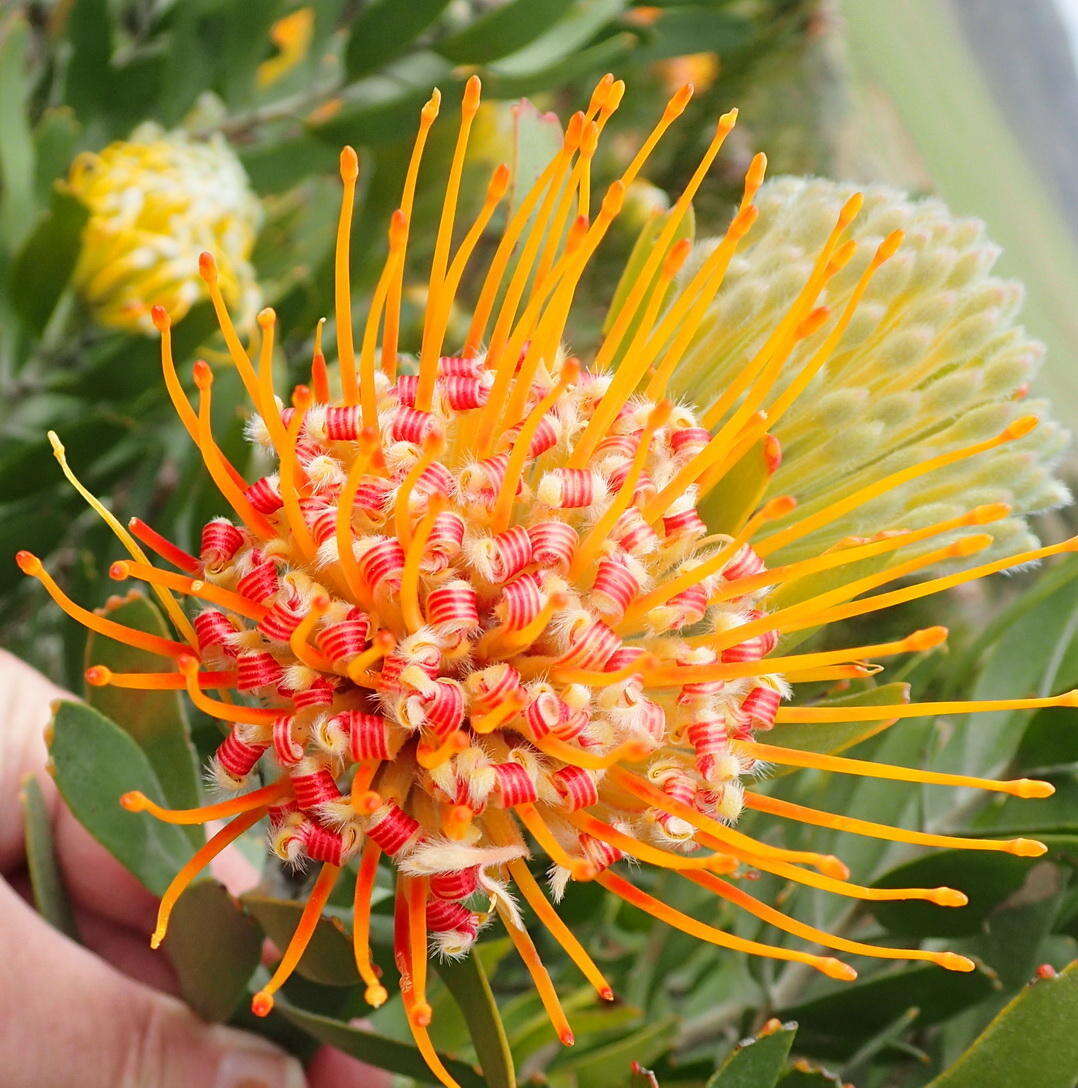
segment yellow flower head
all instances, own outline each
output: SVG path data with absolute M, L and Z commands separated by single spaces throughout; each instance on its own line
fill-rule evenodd
M 180 320 L 204 293 L 197 272 L 197 255 L 208 249 L 217 255 L 222 293 L 241 315 L 254 316 L 259 296 L 249 260 L 263 213 L 238 159 L 220 136 L 198 141 L 180 132 L 165 133 L 151 124 L 136 130 L 130 141 L 117 141 L 98 153 L 83 153 L 72 165 L 67 185 L 91 210 L 73 282 L 101 325 L 136 332 L 153 332 L 152 306 L 162 305 L 174 321 Z
M 286 405 L 273 389 L 274 312 L 262 310 L 258 357 L 249 357 L 228 313 L 218 261 L 204 253 L 200 267 L 233 361 L 255 406 L 248 431 L 275 467 L 252 482 L 227 461 L 211 430 L 212 370 L 196 363 L 197 406 L 189 404 L 172 363 L 169 314 L 156 308 L 166 385 L 231 513 L 205 525 L 197 555 L 184 551 L 136 519 L 117 531 L 132 556 L 110 572 L 152 584 L 177 623 L 175 640 L 128 629 L 69 600 L 31 553 L 18 560 L 66 610 L 99 633 L 157 652 L 173 667 L 159 673 L 120 674 L 92 665 L 88 682 L 135 688 L 180 688 L 227 729 L 211 770 L 234 798 L 193 811 L 167 811 L 136 793 L 124 805 L 180 824 L 231 819 L 187 864 L 163 898 L 154 943 L 162 939 L 175 898 L 213 855 L 264 819 L 271 847 L 286 863 L 321 866 L 294 938 L 252 1007 L 263 1016 L 300 958 L 342 868 L 356 860 L 353 938 L 357 967 L 373 1005 L 386 999 L 368 944 L 372 886 L 383 855 L 396 873 L 395 953 L 405 1010 L 417 1044 L 444 1085 L 453 1085 L 429 1038 L 428 954 L 463 955 L 497 916 L 531 974 L 559 1039 L 569 1046 L 574 1034 L 512 894 L 516 892 L 605 1000 L 612 988 L 536 881 L 525 859 L 545 854 L 555 902 L 569 881 L 594 881 L 638 909 L 720 948 L 803 963 L 839 980 L 856 974 L 836 957 L 735 936 L 649 895 L 625 860 L 671 872 L 808 943 L 850 954 L 926 961 L 964 972 L 974 965 L 956 952 L 876 946 L 832 936 L 755 899 L 741 882 L 757 870 L 858 900 L 918 899 L 958 908 L 966 897 L 954 888 L 869 888 L 853 882 L 839 859 L 762 842 L 735 827 L 743 809 L 886 840 L 1037 857 L 1045 846 L 1024 838 L 1000 841 L 920 833 L 790 804 L 752 789 L 752 778 L 770 764 L 1042 798 L 1052 791 L 1045 781 L 997 781 L 860 761 L 783 744 L 784 723 L 866 722 L 866 733 L 903 717 L 1076 704 L 1075 695 L 987 702 L 868 706 L 782 706 L 802 684 L 862 677 L 877 670 L 870 660 L 938 646 L 948 632 L 937 626 L 898 640 L 810 654 L 783 650 L 784 636 L 935 592 L 1006 567 L 1076 548 L 1073 540 L 875 595 L 874 590 L 947 558 L 969 556 L 992 543 L 984 531 L 939 545 L 954 529 L 995 524 L 1009 512 L 1005 503 L 978 504 L 929 524 L 853 540 L 777 567 L 770 558 L 886 494 L 1024 437 L 1039 421 L 1020 415 L 991 435 L 858 480 L 835 474 L 825 498 L 799 516 L 789 494 L 758 502 L 779 461 L 768 428 L 785 359 L 821 328 L 820 296 L 851 262 L 861 195 L 842 201 L 795 292 L 754 351 L 739 342 L 697 409 L 671 400 L 668 390 L 740 249 L 757 225 L 764 159 L 752 161 L 740 207 L 723 238 L 679 280 L 691 244 L 674 238 L 737 116 L 726 113 L 587 366 L 564 351 L 576 287 L 655 144 L 686 106 L 692 88 L 679 89 L 625 172 L 594 200 L 589 168 L 600 135 L 625 88 L 608 76 L 567 126 L 563 145 L 511 212 L 487 266 L 464 342 L 448 355 L 442 342 L 463 272 L 510 182 L 507 168 L 496 169 L 477 219 L 456 231 L 457 193 L 480 83 L 470 80 L 434 247 L 422 336 L 412 357 L 397 342 L 404 262 L 423 147 L 440 105 L 437 91 L 425 107 L 400 206 L 389 226 L 389 255 L 361 328 L 353 332 L 348 247 L 359 162 L 350 147 L 340 157 L 344 189 L 336 263 L 337 371 L 329 371 L 317 340 L 309 384 L 295 387 Z M 901 246 L 901 232 L 887 231 L 856 276 L 858 298 Z M 828 571 L 828 588 L 781 607 L 775 593 Z M 724 495 L 725 532 L 714 533 L 697 512 L 715 493 Z M 899 548 L 936 541 L 912 560 L 892 561 Z M 202 609 L 191 620 L 172 595 L 178 591 Z M 732 487 L 731 476 L 754 450 L 760 454 Z M 268 785 L 251 782 L 259 764 L 271 769 Z

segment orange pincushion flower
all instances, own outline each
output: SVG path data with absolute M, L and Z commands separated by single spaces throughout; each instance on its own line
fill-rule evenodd
M 133 676 L 91 666 L 89 682 L 139 688 L 185 688 L 195 704 L 230 727 L 211 768 L 224 789 L 243 791 L 262 760 L 278 768 L 272 782 L 196 811 L 164 811 L 138 793 L 125 796 L 126 807 L 181 824 L 231 818 L 179 874 L 162 900 L 155 945 L 184 886 L 227 844 L 265 818 L 273 850 L 286 862 L 322 866 L 294 938 L 252 1007 L 263 1015 L 302 954 L 342 867 L 356 858 L 354 956 L 372 1005 L 386 1000 L 368 946 L 371 889 L 382 854 L 397 871 L 395 950 L 403 999 L 417 1044 L 443 1083 L 454 1084 L 429 1043 L 427 954 L 464 955 L 496 912 L 533 978 L 559 1038 L 570 1045 L 573 1033 L 510 893 L 517 891 L 604 999 L 613 996 L 606 980 L 541 890 L 525 862 L 534 844 L 550 859 L 555 899 L 569 880 L 592 880 L 653 916 L 719 947 L 805 963 L 840 980 L 856 977 L 839 959 L 736 937 L 662 904 L 620 873 L 623 857 L 675 872 L 788 933 L 838 951 L 972 969 L 958 953 L 873 946 L 829 935 L 756 900 L 734 882 L 753 869 L 860 900 L 918 899 L 958 907 L 966 898 L 953 888 L 862 888 L 836 858 L 768 845 L 734 829 L 742 808 L 893 841 L 1036 856 L 1045 848 L 1029 840 L 995 841 L 911 832 L 790 804 L 747 789 L 743 780 L 769 764 L 1046 797 L 1047 782 L 983 780 L 794 750 L 756 740 L 777 722 L 874 721 L 1015 707 L 1075 705 L 1074 693 L 1045 699 L 887 706 L 783 708 L 796 684 L 870 675 L 867 659 L 932 648 L 947 636 L 938 626 L 891 642 L 816 653 L 773 655 L 783 635 L 922 596 L 1075 546 L 1071 541 L 876 595 L 863 594 L 947 558 L 972 555 L 991 540 L 976 534 L 775 610 L 770 589 L 1006 516 L 999 503 L 927 527 L 845 542 L 817 556 L 769 569 L 766 558 L 885 491 L 1023 436 L 1037 421 L 1025 417 L 990 440 L 949 451 L 850 492 L 791 522 L 794 499 L 781 496 L 744 515 L 729 535 L 711 535 L 696 509 L 752 448 L 773 473 L 780 453 L 767 434 L 767 397 L 789 353 L 823 321 L 816 299 L 853 252 L 843 235 L 860 210 L 857 196 L 845 203 L 806 283 L 764 347 L 700 414 L 665 397 L 666 386 L 720 286 L 725 269 L 754 221 L 764 158 L 753 160 L 740 208 L 721 242 L 672 293 L 691 244 L 674 241 L 679 223 L 737 117 L 727 113 L 588 368 L 561 349 L 575 288 L 651 149 L 688 102 L 690 88 L 679 90 L 637 156 L 591 212 L 589 162 L 624 86 L 607 76 L 567 128 L 564 144 L 507 220 L 458 355 L 442 355 L 448 316 L 473 247 L 508 189 L 508 169 L 495 170 L 481 212 L 453 251 L 455 203 L 480 84 L 470 80 L 434 252 L 423 334 L 414 374 L 402 371 L 397 334 L 410 215 L 425 138 L 438 113 L 438 92 L 425 106 L 400 208 L 390 221 L 390 252 L 357 346 L 352 336 L 348 246 L 358 163 L 351 148 L 340 157 L 344 196 L 338 235 L 336 305 L 340 394 L 317 344 L 310 387 L 297 386 L 285 408 L 271 384 L 275 314 L 262 311 L 259 358 L 249 358 L 227 314 L 210 254 L 200 264 L 231 355 L 255 406 L 248 433 L 277 460 L 274 473 L 247 482 L 225 458 L 210 430 L 213 372 L 196 363 L 197 407 L 189 405 L 172 364 L 169 316 L 156 309 L 166 386 L 232 513 L 205 525 L 198 555 L 188 554 L 136 519 L 129 534 L 104 511 L 132 555 L 110 573 L 151 583 L 171 611 L 179 641 L 132 631 L 70 603 L 34 556 L 20 552 L 19 564 L 86 626 L 171 659 L 173 670 Z M 865 284 L 901 243 L 897 233 L 884 239 L 863 275 Z M 251 699 L 225 703 L 211 689 L 232 689 Z M 192 622 L 171 594 L 200 603 Z M 153 566 L 141 544 L 176 570 Z

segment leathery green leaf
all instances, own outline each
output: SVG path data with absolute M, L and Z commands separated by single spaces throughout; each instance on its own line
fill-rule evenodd
M 131 813 L 119 806 L 120 795 L 137 789 L 161 806 L 168 803 L 147 756 L 128 733 L 93 708 L 72 701 L 58 700 L 54 705 L 53 719 L 46 736 L 50 758 L 49 768 L 60 791 L 75 816 L 100 843 L 153 893 L 160 896 L 192 853 L 190 840 L 178 826 L 160 822 L 147 813 Z
M 1028 1088 L 1072 1088 L 1078 1075 L 1078 1033 L 1073 1029 L 1078 1020 L 1078 963 L 1073 963 L 1056 977 L 1039 980 L 1019 993 L 997 1016 L 954 1065 L 933 1080 L 927 1088 L 1012 1088 L 1016 1083 Z
M 355 965 L 351 939 L 340 920 L 325 913 L 317 925 L 313 936 L 296 969 L 304 977 L 323 984 L 344 986 L 358 984 L 359 978 Z M 304 906 L 303 902 L 274 898 L 255 891 L 240 896 L 240 903 L 258 922 L 268 937 L 283 951 L 296 929 Z
M 707 1084 L 707 1088 L 773 1088 L 783 1070 L 797 1030 L 797 1024 L 772 1021 L 758 1035 L 739 1044 Z
M 200 803 L 198 759 L 190 738 L 190 731 L 182 694 L 177 691 L 144 691 L 108 686 L 97 687 L 87 684 L 85 692 L 86 701 L 125 730 L 146 754 L 169 804 L 177 808 L 195 807 Z M 123 644 L 91 631 L 86 643 L 86 665 L 103 665 L 114 672 L 145 672 L 162 670 L 162 658 L 143 650 Z M 125 598 L 111 601 L 106 607 L 108 618 L 130 627 L 164 637 L 173 637 L 158 606 L 140 592 L 134 591 Z M 191 827 L 198 842 L 202 833 Z
M 571 0 L 507 0 L 507 2 L 492 8 L 459 31 L 437 43 L 434 47 L 440 54 L 456 64 L 480 64 L 504 57 L 521 49 L 548 29 L 554 21 L 560 18 L 570 6 Z
M 557 1074 L 572 1072 L 578 1085 L 587 1085 L 591 1088 L 620 1088 L 633 1068 L 634 1063 L 638 1065 L 653 1061 L 669 1049 L 673 1040 L 672 1032 L 677 1021 L 673 1016 L 657 1020 L 639 1031 L 589 1051 L 579 1056 L 557 1063 Z
M 73 939 L 78 939 L 78 932 L 68 896 L 55 856 L 51 824 L 39 783 L 34 777 L 28 776 L 22 783 L 20 798 L 22 807 L 26 856 L 34 906 L 46 921 Z
M 279 996 L 275 1006 L 276 1012 L 323 1043 L 333 1046 L 372 1066 L 412 1078 L 425 1085 L 439 1085 L 415 1047 L 333 1019 L 297 1008 Z M 452 1077 L 464 1088 L 486 1088 L 486 1081 L 471 1067 L 460 1061 L 442 1055 L 441 1060 Z
M 513 1058 L 487 975 L 479 956 L 473 953 L 458 961 L 435 961 L 435 966 L 465 1018 L 485 1078 L 490 1088 L 515 1088 L 516 1080 Z
M 198 880 L 186 890 L 174 906 L 163 948 L 175 969 L 183 998 L 202 1018 L 213 1021 L 225 1021 L 230 1017 L 246 994 L 247 983 L 259 962 L 262 942 L 260 929 L 240 908 L 225 888 L 215 879 Z
M 771 476 L 775 447 L 771 436 L 764 436 L 745 453 L 723 476 L 700 505 L 700 512 L 711 532 L 733 534 L 756 508 L 762 499 Z

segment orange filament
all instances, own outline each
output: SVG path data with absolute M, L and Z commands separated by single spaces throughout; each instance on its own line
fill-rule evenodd
M 669 127 L 684 111 L 693 95 L 694 89 L 691 83 L 681 85 L 668 101 L 659 120 L 653 128 L 620 178 L 623 184 L 627 186 L 633 182 L 664 133 Z
M 202 846 L 195 853 L 178 872 L 163 894 L 160 902 L 155 929 L 150 940 L 151 948 L 157 949 L 166 935 L 169 919 L 176 902 L 187 887 L 210 862 L 229 845 L 261 820 L 268 811 L 266 807 L 260 807 L 240 815 L 215 834 Z
M 328 372 L 326 361 L 322 348 L 322 333 L 326 318 L 320 318 L 316 326 L 311 368 L 311 383 L 315 400 L 320 403 L 328 403 L 330 396 Z
M 474 817 L 473 811 L 467 805 L 451 805 L 446 807 L 441 823 L 442 830 L 448 838 L 454 841 L 461 841 L 465 839 L 472 825 Z
M 825 242 L 804 285 L 763 345 L 724 391 L 722 395 L 702 416 L 703 426 L 713 426 L 727 414 L 740 397 L 766 370 L 773 358 L 784 359 L 789 347 L 783 352 L 783 345 L 787 344 L 807 311 L 819 294 L 829 276 L 834 274 L 831 263 L 841 236 L 859 212 L 863 201 L 862 194 L 856 193 L 846 201 L 828 238 Z
M 645 780 L 616 765 L 609 770 L 607 778 L 644 803 L 670 815 L 678 817 L 698 829 L 697 841 L 721 853 L 727 853 L 763 868 L 762 858 L 772 862 L 800 862 L 815 866 L 822 873 L 848 875 L 848 870 L 837 858 L 812 852 L 789 850 L 759 842 L 702 814 L 692 807 L 675 800 Z M 802 871 L 789 866 L 795 872 Z
M 219 285 L 216 263 L 211 253 L 203 252 L 199 258 L 199 274 L 206 284 L 217 319 L 231 359 L 240 375 L 244 386 L 256 407 L 260 404 L 260 394 L 257 377 L 248 354 L 242 345 L 231 319 Z
M 759 794 L 746 791 L 744 797 L 746 807 L 773 815 L 831 829 L 890 841 L 948 849 L 959 849 L 1003 852 L 1024 857 L 1041 857 L 1048 849 L 1043 843 L 1023 838 L 999 840 L 935 834 L 919 832 L 830 813 Z
M 417 746 L 416 753 L 416 759 L 419 765 L 429 770 L 435 769 L 447 762 L 454 756 L 467 749 L 471 743 L 468 735 L 461 730 L 453 730 L 443 739 L 437 747 L 431 748 L 422 743 Z
M 419 630 L 425 622 L 420 606 L 419 597 L 419 586 L 420 564 L 425 555 L 425 550 L 436 519 L 444 511 L 446 504 L 445 496 L 434 494 L 428 501 L 428 510 L 421 520 L 408 546 L 402 575 L 399 595 L 401 611 L 409 631 L 414 632 Z
M 649 414 L 629 469 L 618 491 L 607 508 L 589 532 L 581 539 L 569 569 L 569 578 L 579 578 L 594 566 L 594 561 L 618 519 L 631 504 L 647 458 L 651 452 L 651 442 L 655 432 L 666 424 L 673 410 L 673 402 L 663 401 L 655 405 Z
M 471 720 L 471 727 L 474 732 L 481 735 L 491 733 L 520 712 L 524 707 L 527 697 L 519 691 L 509 693 L 500 704 L 484 714 Z
M 600 371 L 609 367 L 662 261 L 666 259 L 676 232 L 696 192 L 736 121 L 737 111 L 733 110 L 720 118 L 715 133 L 696 170 L 670 212 L 655 244 L 636 281 L 613 320 L 595 359 L 594 370 Z M 569 468 L 579 468 L 584 466 L 624 402 L 634 389 L 650 359 L 645 353 L 642 357 L 643 367 L 626 365 L 619 368 L 588 424 L 576 443 L 568 463 Z
M 851 663 L 853 664 L 801 670 L 797 669 L 783 674 L 784 678 L 792 684 L 863 678 L 876 675 L 883 671 L 883 666 L 877 664 L 863 663 Z
M 274 396 L 272 365 L 276 319 L 275 311 L 268 307 L 260 311 L 256 319 L 262 335 L 257 376 L 259 395 L 256 405 L 266 426 L 271 442 L 280 459 L 283 453 L 287 440 L 286 428 L 283 424 Z
M 565 1046 L 574 1046 L 575 1038 L 550 977 L 527 931 L 518 926 L 502 902 L 497 900 L 496 907 L 504 927 L 532 979 L 548 1017 L 561 1043 Z
M 55 431 L 49 430 L 47 436 L 55 457 L 67 480 L 114 534 L 132 557 L 143 562 L 148 562 L 148 557 L 135 539 L 104 504 L 83 485 L 68 463 L 64 446 Z M 154 591 L 176 628 L 193 648 L 198 645 L 197 636 L 189 620 L 171 593 L 163 588 L 154 586 Z
M 199 560 L 182 549 L 154 530 L 142 520 L 133 516 L 128 522 L 128 529 L 135 538 L 162 558 L 186 573 L 193 574 L 200 572 L 201 565 Z
M 301 510 L 296 482 L 300 474 L 296 451 L 297 439 L 312 401 L 312 394 L 308 387 L 299 384 L 293 391 L 292 400 L 294 412 L 287 428 L 284 444 L 279 452 L 280 460 L 279 485 L 286 517 L 292 536 L 304 561 L 309 564 L 315 561 L 316 545 Z
M 781 948 L 734 936 L 698 921 L 651 896 L 608 870 L 597 875 L 596 881 L 615 895 L 653 917 L 700 940 L 721 947 L 775 959 L 803 963 L 834 979 L 851 981 L 858 976 L 853 968 L 831 957 L 822 957 L 796 950 Z
M 335 302 L 338 354 L 343 398 L 346 404 L 355 404 L 357 396 L 350 284 L 350 241 L 355 194 L 359 168 L 358 157 L 353 147 L 347 146 L 341 150 L 339 165 L 343 188 L 338 225 L 334 264 Z
M 786 625 L 785 630 L 797 630 L 820 623 L 828 623 L 878 610 L 937 593 L 996 572 L 1050 556 L 1078 550 L 1078 537 L 1053 545 L 1020 553 L 952 575 L 942 577 L 826 610 L 815 614 L 806 622 L 799 622 L 798 626 Z
M 291 785 L 286 775 L 275 782 L 246 794 L 222 802 L 189 809 L 168 809 L 157 804 L 140 791 L 131 791 L 123 794 L 119 800 L 122 807 L 131 812 L 148 812 L 160 821 L 180 825 L 198 825 L 248 812 L 253 809 L 271 806 L 291 793 Z
M 514 811 L 553 863 L 569 871 L 577 882 L 592 880 L 596 873 L 595 866 L 584 857 L 570 854 L 565 850 L 546 824 L 535 805 L 527 802 L 516 805 Z
M 722 649 L 767 630 L 790 632 L 821 625 L 844 614 L 854 615 L 873 610 L 872 602 L 894 595 L 887 594 L 847 604 L 840 604 L 875 586 L 898 579 L 916 571 L 950 559 L 972 555 L 991 544 L 992 538 L 986 535 L 975 535 L 962 538 L 952 544 L 838 587 L 761 618 L 722 632 L 689 637 L 685 641 L 692 645 L 707 644 L 716 649 Z
M 282 707 L 272 708 L 255 708 L 222 702 L 209 698 L 198 685 L 198 664 L 196 659 L 187 652 L 177 660 L 178 667 L 185 677 L 188 696 L 197 707 L 213 717 L 242 724 L 259 725 L 271 725 L 286 709 Z
M 870 501 L 880 495 L 931 472 L 995 448 L 1025 436 L 1038 424 L 1038 417 L 1026 416 L 1013 422 L 992 438 L 938 455 L 886 476 L 825 507 L 813 514 L 763 539 L 755 548 L 763 558 Z
M 253 1014 L 262 1017 L 268 1015 L 274 1004 L 273 994 L 284 984 L 294 971 L 314 934 L 339 873 L 341 867 L 327 862 L 323 866 L 304 906 L 299 923 L 271 979 L 253 996 L 251 1007 Z
M 434 392 L 438 361 L 444 330 L 440 320 L 442 313 L 448 312 L 453 296 L 446 297 L 446 273 L 464 163 L 470 131 L 480 103 L 481 81 L 474 73 L 467 82 L 462 101 L 460 127 L 446 186 L 433 255 L 419 364 L 419 378 L 415 403 L 417 410 L 429 411 Z
M 610 1001 L 614 998 L 613 988 L 555 909 L 546 898 L 523 860 L 516 859 L 507 863 L 514 882 L 523 897 L 552 936 L 563 949 L 603 1000 Z
M 718 457 L 697 479 L 697 503 L 710 493 L 726 476 L 730 471 L 759 441 L 766 436 L 771 427 L 771 422 L 766 412 L 760 411 L 751 416 L 740 433 L 734 436 L 732 448 Z
M 427 929 L 425 912 L 428 882 L 426 877 L 413 876 L 400 878 L 404 884 L 404 894 L 407 911 L 409 947 L 411 970 L 411 1001 L 408 1009 L 409 1019 L 422 1027 L 429 1025 L 431 1018 L 431 1009 L 426 996 L 427 951 Z
M 327 656 L 313 648 L 308 642 L 309 636 L 329 605 L 330 600 L 327 595 L 319 593 L 312 598 L 307 611 L 289 637 L 289 647 L 296 658 L 311 669 L 322 672 L 334 672 L 334 665 Z
M 210 582 L 169 571 L 160 570 L 148 564 L 127 560 L 121 560 L 112 564 L 109 569 L 110 578 L 118 581 L 133 577 L 153 585 L 163 586 L 194 597 L 214 603 L 237 614 L 258 622 L 264 617 L 267 611 L 265 607 L 238 593 L 224 589 Z
M 562 172 L 563 167 L 578 146 L 583 114 L 576 113 L 567 125 L 563 147 L 551 160 L 536 179 L 505 227 L 484 281 L 465 342 L 463 354 L 473 357 L 485 334 L 487 324 L 510 259 L 521 234 L 529 222 L 540 198 L 553 177 Z
M 953 952 L 938 952 L 929 950 L 897 948 L 868 944 L 839 937 L 800 922 L 765 904 L 728 882 L 708 873 L 685 873 L 686 878 L 740 907 L 756 917 L 781 930 L 808 941 L 851 954 L 887 959 L 897 959 L 932 962 L 951 970 L 970 971 L 974 969 L 974 961 Z
M 555 385 L 530 411 L 514 441 L 493 508 L 492 521 L 492 532 L 497 533 L 504 531 L 509 525 L 517 488 L 526 461 L 529 457 L 530 445 L 540 425 L 550 410 L 562 397 L 567 387 L 578 380 L 580 371 L 578 362 L 570 359 L 565 361 Z
M 388 994 L 378 977 L 372 962 L 369 939 L 371 900 L 381 849 L 373 840 L 368 839 L 363 848 L 356 878 L 354 899 L 353 948 L 357 970 L 366 985 L 365 999 L 373 1008 L 378 1008 L 387 1000 Z
M 882 718 L 903 718 L 970 713 L 1078 706 L 1078 688 L 1052 697 L 1043 698 L 914 703 L 888 706 L 854 707 L 797 707 L 779 708 L 776 723 L 816 723 L 872 721 Z
M 606 769 L 625 762 L 634 763 L 644 759 L 650 750 L 643 742 L 634 740 L 620 744 L 604 755 L 598 755 L 576 747 L 551 734 L 534 739 L 532 743 L 543 753 L 570 765 L 595 770 Z
M 852 546 L 840 546 L 807 560 L 771 568 L 758 575 L 752 575 L 730 581 L 721 587 L 709 600 L 714 603 L 742 596 L 763 587 L 787 583 L 808 575 L 832 569 L 885 553 L 958 528 L 988 524 L 1007 516 L 1012 508 L 1004 502 L 980 506 L 959 516 L 930 525 L 918 530 L 881 535 L 880 539 Z
M 419 456 L 398 487 L 394 500 L 394 522 L 396 534 L 401 544 L 407 547 L 411 538 L 410 512 L 410 498 L 415 485 L 443 448 L 445 437 L 443 430 L 431 430 L 424 436 Z
M 560 593 L 554 593 L 549 598 L 535 618 L 519 630 L 507 630 L 501 627 L 495 628 L 482 638 L 475 649 L 485 656 L 506 658 L 522 652 L 544 633 L 555 612 L 566 607 L 569 597 Z
M 391 214 L 388 231 L 388 253 L 373 294 L 364 328 L 360 366 L 360 396 L 364 426 L 373 430 L 377 429 L 377 397 L 375 385 L 375 359 L 378 331 L 392 281 L 396 278 L 398 265 L 402 265 L 407 238 L 407 221 L 403 211 L 398 208 Z
M 780 496 L 767 503 L 748 520 L 740 532 L 711 557 L 683 571 L 677 576 L 634 601 L 627 610 L 617 629 L 622 630 L 629 629 L 652 609 L 660 606 L 681 591 L 695 585 L 705 578 L 720 571 L 741 546 L 752 537 L 759 525 L 788 513 L 795 506 L 791 496 Z
M 350 802 L 354 810 L 361 815 L 371 815 L 382 805 L 383 800 L 377 792 L 370 788 L 374 777 L 381 765 L 381 761 L 374 759 L 357 763 L 350 789 Z
M 381 630 L 374 635 L 371 647 L 356 656 L 348 663 L 347 670 L 348 675 L 353 682 L 360 683 L 365 672 L 372 664 L 392 651 L 396 643 L 394 636 L 388 630 Z
M 86 682 L 92 686 L 110 686 L 138 690 L 186 690 L 186 679 L 180 672 L 171 672 L 117 673 L 102 665 L 92 665 L 85 670 L 84 675 Z M 200 686 L 218 689 L 235 687 L 237 676 L 235 672 L 222 671 L 198 672 L 197 679 Z
M 358 450 L 338 498 L 335 534 L 338 556 L 338 563 L 348 591 L 356 603 L 360 604 L 369 612 L 374 608 L 373 596 L 363 576 L 353 551 L 354 539 L 352 527 L 352 516 L 357 491 L 363 476 L 370 467 L 377 444 L 377 433 L 365 428 L 360 436 Z
M 989 778 L 972 778 L 968 775 L 945 775 L 933 770 L 922 770 L 917 767 L 899 767 L 885 763 L 872 763 L 864 759 L 848 759 L 843 756 L 798 751 L 771 744 L 758 744 L 747 741 L 734 741 L 734 751 L 771 763 L 792 767 L 812 767 L 818 770 L 836 771 L 842 775 L 861 775 L 867 778 L 886 778 L 898 782 L 925 782 L 934 786 L 963 786 L 979 790 L 991 790 L 997 793 L 1008 793 L 1017 798 L 1045 798 L 1055 792 L 1051 782 L 1042 782 L 1029 778 L 1019 778 L 1012 781 L 995 781 Z M 920 716 L 918 703 L 911 706 L 879 706 L 865 707 L 867 717 L 856 717 L 853 721 L 874 721 L 885 718 Z M 915 714 L 901 714 L 899 710 L 914 710 Z M 932 706 L 929 702 L 919 706 Z
M 678 854 L 652 846 L 618 830 L 612 826 L 591 816 L 585 812 L 564 813 L 564 818 L 582 831 L 617 848 L 632 857 L 660 868 L 679 871 L 717 868 L 721 871 L 729 871 L 736 864 L 728 854 L 722 853 L 699 857 Z
M 777 673 L 787 674 L 786 670 L 860 661 L 862 658 L 924 651 L 941 645 L 947 636 L 947 628 L 938 626 L 917 631 L 904 639 L 887 643 L 861 646 L 838 650 L 770 658 L 766 657 L 757 661 L 660 668 L 644 673 L 646 686 L 679 686 L 683 684 L 732 679 Z
M 190 654 L 191 648 L 186 644 L 135 629 L 108 619 L 78 605 L 65 595 L 46 570 L 38 557 L 24 550 L 16 553 L 16 561 L 23 573 L 36 578 L 44 587 L 52 599 L 66 614 L 88 629 L 124 644 L 166 657 L 177 658 Z
M 816 375 L 829 360 L 840 343 L 862 299 L 879 267 L 894 255 L 904 239 L 904 231 L 897 230 L 890 233 L 880 244 L 855 286 L 837 322 L 824 341 L 785 390 L 779 396 L 768 410 L 773 423 L 778 421 L 805 390 Z
M 222 495 L 251 532 L 268 541 L 276 536 L 276 529 L 260 512 L 255 509 L 243 493 L 242 486 L 236 483 L 235 476 L 225 468 L 228 463 L 214 442 L 210 427 L 213 374 L 208 365 L 202 360 L 195 363 L 194 375 L 199 394 L 199 403 L 195 443 L 198 447 L 208 472 Z
M 393 378 L 396 372 L 400 311 L 403 283 L 404 259 L 419 169 L 429 132 L 439 112 L 441 97 L 440 92 L 436 87 L 430 98 L 421 110 L 419 127 L 406 174 L 400 207 L 403 215 L 404 235 L 399 258 L 390 282 L 386 302 L 382 349 L 382 370 L 388 377 Z

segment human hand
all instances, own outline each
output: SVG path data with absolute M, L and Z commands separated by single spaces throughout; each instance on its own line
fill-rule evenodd
M 66 694 L 19 660 L 0 649 L 0 875 L 0 1067 L 6 1088 L 193 1088 L 388 1088 L 389 1077 L 330 1048 L 319 1049 L 305 1074 L 298 1061 L 259 1037 L 201 1020 L 176 997 L 176 979 L 165 956 L 148 948 L 158 903 L 74 818 L 44 771 L 47 754 L 43 738 L 51 700 Z M 28 892 L 19 790 L 27 774 L 38 778 L 52 819 L 55 851 L 73 907 L 82 946 L 45 923 L 24 899 Z M 241 860 L 224 854 L 215 873 L 234 893 L 254 883 L 255 872 Z

